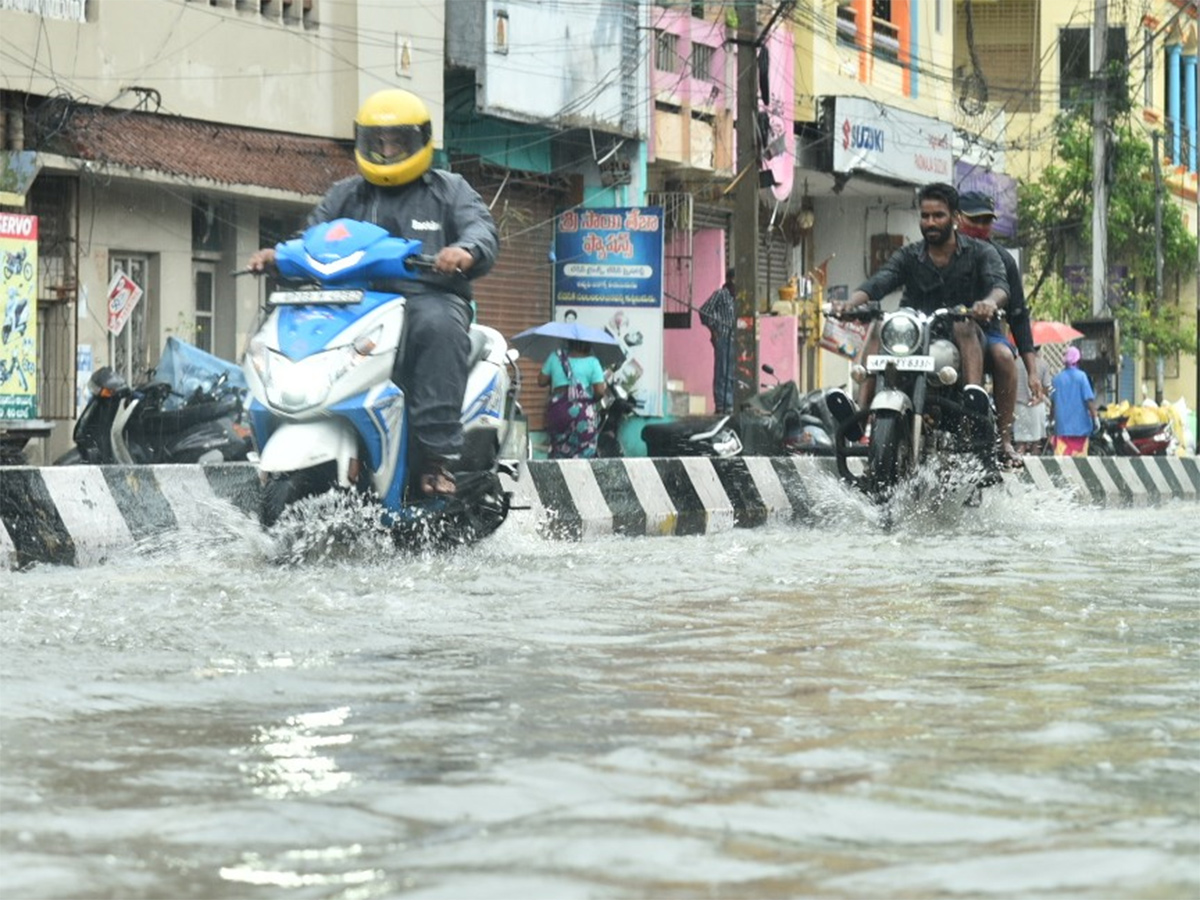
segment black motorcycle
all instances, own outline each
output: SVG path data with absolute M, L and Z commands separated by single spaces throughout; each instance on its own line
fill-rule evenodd
M 680 457 L 684 456 L 729 457 L 743 454 L 743 444 L 730 415 L 716 416 L 695 416 L 683 417 L 670 422 L 647 424 L 642 430 L 642 436 L 649 457 Z
M 128 465 L 236 461 L 247 460 L 253 448 L 249 427 L 243 423 L 242 390 L 228 387 L 228 374 L 221 373 L 208 387 L 197 387 L 189 394 L 180 398 L 170 383 L 152 380 L 136 388 L 129 388 L 123 377 L 106 366 L 95 371 L 89 380 L 90 398 L 72 433 L 76 446 L 57 460 L 57 465 L 72 464 Z M 183 404 L 170 409 L 172 396 Z
M 761 385 L 765 390 L 744 403 L 734 419 L 734 425 L 744 447 L 743 454 L 767 456 L 790 455 L 834 456 L 834 440 L 839 428 L 846 426 L 843 441 L 857 441 L 862 433 L 851 421 L 857 410 L 856 405 L 845 391 L 837 387 L 818 389 L 802 394 L 794 381 L 780 382 L 772 366 L 765 364 L 760 369 L 775 380 L 771 385 Z
M 953 337 L 954 323 L 973 319 L 969 309 L 963 306 L 926 313 L 905 306 L 886 314 L 874 303 L 843 313 L 841 318 L 869 322 L 881 320 L 879 350 L 851 369 L 854 381 L 875 378 L 875 393 L 869 409 L 860 410 L 836 431 L 834 443 L 839 472 L 844 479 L 855 484 L 876 501 L 887 501 L 898 485 L 934 457 L 961 462 L 970 459 L 972 463 L 964 470 L 968 478 L 976 478 L 980 487 L 997 481 L 995 413 L 989 397 L 981 390 L 968 391 L 960 384 L 961 356 Z M 849 470 L 848 457 L 854 455 L 853 429 L 864 427 L 870 422 L 864 475 L 856 478 Z

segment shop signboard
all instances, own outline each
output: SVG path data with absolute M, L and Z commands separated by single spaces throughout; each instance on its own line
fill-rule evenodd
M 954 176 L 952 154 L 953 127 L 948 123 L 862 98 L 838 97 L 835 102 L 833 145 L 833 171 L 843 173 L 862 172 L 919 185 L 935 182 L 950 183 Z
M 0 420 L 24 420 L 37 418 L 38 326 L 37 320 L 38 218 L 31 215 L 0 213 L 0 258 L 3 262 L 3 281 L 0 296 L 2 307 L 2 329 L 0 333 Z
M 554 281 L 555 320 L 577 320 L 580 324 L 607 331 L 620 345 L 624 361 L 616 369 L 615 379 L 627 389 L 642 415 L 661 415 L 663 406 L 663 346 L 662 279 L 664 244 L 663 212 L 661 207 L 623 207 L 568 210 L 556 219 Z

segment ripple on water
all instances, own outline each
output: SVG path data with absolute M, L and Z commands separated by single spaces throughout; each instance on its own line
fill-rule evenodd
M 448 553 L 400 552 L 369 537 L 281 566 L 272 539 L 234 516 L 81 572 L 43 567 L 13 575 L 0 598 L 5 835 L 0 891 L 13 896 L 460 897 L 511 890 L 522 897 L 863 896 L 1190 897 L 1200 894 L 1196 679 L 1200 639 L 1193 507 L 1103 511 L 1027 495 L 986 494 L 981 506 L 915 510 L 887 525 L 834 482 L 817 490 L 818 521 L 694 537 L 550 543 L 519 527 Z

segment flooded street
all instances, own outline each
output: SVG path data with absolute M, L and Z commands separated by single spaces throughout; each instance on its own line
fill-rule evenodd
M 1049 494 L 988 497 L 982 507 L 903 515 L 887 530 L 850 497 L 832 498 L 817 523 L 694 537 L 551 542 L 509 525 L 479 546 L 444 555 L 397 555 L 374 545 L 292 567 L 273 563 L 267 540 L 233 518 L 128 559 L 91 569 L 41 568 L 3 575 L 0 895 L 17 898 L 794 898 L 1192 898 L 1200 894 L 1200 563 L 1196 504 L 1104 511 Z

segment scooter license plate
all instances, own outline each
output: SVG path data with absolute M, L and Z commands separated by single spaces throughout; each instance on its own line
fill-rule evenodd
M 350 305 L 359 303 L 363 300 L 364 292 L 360 290 L 310 290 L 306 291 L 276 291 L 271 294 L 269 302 L 273 305 Z
M 930 356 L 913 356 L 899 357 L 883 355 L 868 355 L 866 362 L 867 371 L 874 372 L 883 371 L 890 365 L 894 366 L 898 371 L 907 371 L 930 372 L 934 371 L 934 359 Z

